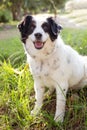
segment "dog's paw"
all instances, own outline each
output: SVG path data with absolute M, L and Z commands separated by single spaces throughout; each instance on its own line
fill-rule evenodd
M 55 116 L 54 119 L 55 122 L 61 122 L 62 123 L 64 119 L 64 116 L 62 115 L 57 115 L 59 116 Z
M 35 109 L 37 108 L 33 109 L 31 112 L 31 115 L 34 116 L 38 115 L 40 111 L 40 109 L 39 108 Z

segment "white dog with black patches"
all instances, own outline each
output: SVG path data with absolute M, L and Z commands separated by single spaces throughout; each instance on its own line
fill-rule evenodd
M 56 89 L 56 110 L 54 120 L 56 121 L 60 121 L 62 122 L 64 117 L 66 100 L 66 95 L 68 88 L 72 87 L 75 88 L 84 87 L 87 83 L 87 58 L 80 55 L 74 50 L 69 46 L 64 44 L 64 43 L 59 34 L 59 33 L 62 28 L 61 26 L 56 24 L 54 20 L 50 17 L 43 20 L 41 19 L 39 19 L 34 16 L 26 16 L 23 20 L 18 26 L 19 29 L 21 34 L 21 39 L 24 44 L 24 47 L 26 51 L 27 55 L 27 60 L 30 66 L 30 70 L 32 74 L 34 79 L 34 83 L 35 95 L 36 101 L 34 109 L 32 112 L 32 114 L 37 114 L 42 106 L 44 97 L 45 87 L 48 87 L 49 89 L 49 94 L 53 92 L 54 89 Z

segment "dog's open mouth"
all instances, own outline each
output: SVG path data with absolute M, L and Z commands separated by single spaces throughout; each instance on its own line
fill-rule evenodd
M 36 41 L 34 42 L 33 42 L 36 49 L 42 49 L 45 43 L 45 42 L 40 41 Z

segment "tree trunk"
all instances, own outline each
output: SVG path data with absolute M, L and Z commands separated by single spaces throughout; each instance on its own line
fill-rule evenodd
M 11 8 L 12 15 L 13 19 L 13 21 L 20 20 L 21 16 L 21 9 L 22 3 L 13 3 L 12 7 Z
M 21 16 L 21 9 L 20 8 L 16 9 L 17 8 L 13 9 L 12 8 L 12 13 L 13 21 L 20 20 Z

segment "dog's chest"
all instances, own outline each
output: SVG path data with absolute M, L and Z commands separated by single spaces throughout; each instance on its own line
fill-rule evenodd
M 48 75 L 50 67 L 49 63 L 45 63 L 44 61 L 38 61 L 40 62 L 37 61 L 35 62 L 34 63 L 31 67 L 32 68 L 31 71 L 32 69 L 32 74 L 35 76 L 44 76 Z M 33 65 L 34 65 L 34 66 L 33 67 Z
M 32 72 L 33 76 L 38 77 L 38 76 L 44 78 L 42 77 L 47 77 L 45 78 L 50 77 L 51 77 L 52 73 L 55 73 L 56 71 L 56 69 L 57 71 L 60 65 L 59 60 L 57 57 L 54 57 L 50 59 L 40 60 L 32 60 L 32 62 L 30 64 L 31 74 Z

